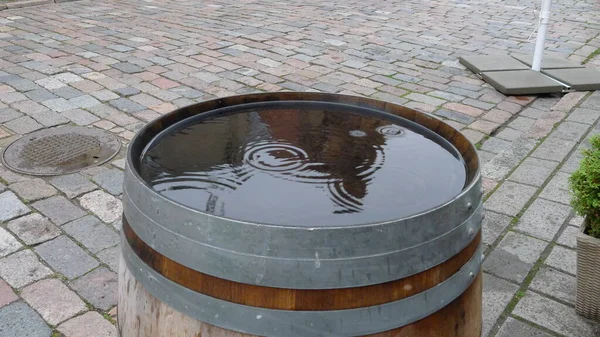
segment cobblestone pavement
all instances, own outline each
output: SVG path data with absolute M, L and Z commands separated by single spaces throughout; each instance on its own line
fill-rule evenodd
M 579 92 L 541 98 L 503 96 L 492 89 L 456 62 L 459 55 L 490 53 L 530 52 L 534 45 L 525 41 L 537 23 L 530 4 L 517 1 L 383 1 L 371 0 L 335 2 L 307 0 L 273 1 L 121 1 L 97 2 L 85 1 L 1 11 L 0 21 L 0 148 L 30 131 L 67 124 L 95 127 L 115 133 L 125 145 L 143 124 L 180 106 L 220 96 L 261 91 L 312 90 L 370 96 L 436 114 L 464 132 L 480 148 L 487 192 L 484 240 L 486 247 L 484 299 L 484 336 L 599 336 L 598 326 L 574 315 L 575 236 L 581 222 L 569 206 L 565 182 L 580 160 L 580 150 L 588 146 L 587 139 L 600 130 L 600 93 Z M 40 336 L 93 337 L 116 336 L 114 324 L 120 199 L 124 150 L 116 159 L 103 166 L 59 177 L 40 178 L 18 175 L 0 166 L 0 336 Z M 555 1 L 547 50 L 591 66 L 600 66 L 597 50 L 600 46 L 600 6 L 596 0 L 576 1 Z

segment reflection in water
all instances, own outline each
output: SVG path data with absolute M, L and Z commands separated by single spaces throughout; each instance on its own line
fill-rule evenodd
M 166 130 L 164 136 L 144 154 L 141 167 L 142 176 L 158 192 L 175 201 L 201 211 L 234 219 L 273 224 L 300 226 L 336 226 L 369 223 L 400 218 L 418 213 L 439 205 L 455 197 L 464 188 L 466 173 L 463 162 L 435 141 L 432 133 L 424 136 L 410 129 L 397 118 L 351 113 L 333 108 L 327 110 L 312 108 L 274 108 L 248 109 L 219 117 L 199 118 L 192 123 L 177 130 Z

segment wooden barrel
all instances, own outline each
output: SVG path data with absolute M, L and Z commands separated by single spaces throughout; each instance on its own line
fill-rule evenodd
M 121 337 L 221 337 L 272 336 L 291 337 L 344 336 L 413 337 L 480 337 L 482 328 L 481 305 L 481 248 L 482 193 L 477 152 L 462 134 L 436 118 L 395 104 L 364 98 L 331 94 L 286 92 L 244 95 L 212 100 L 177 110 L 150 123 L 138 133 L 129 146 L 124 187 L 124 211 L 119 279 L 118 328 Z M 140 158 L 147 145 L 163 130 L 194 115 L 251 102 L 311 101 L 357 106 L 406 118 L 436 133 L 455 147 L 465 163 L 467 181 L 463 190 L 452 200 L 420 214 L 392 221 L 355 226 L 321 227 L 278 226 L 233 220 L 204 213 L 179 204 L 157 193 L 140 177 Z

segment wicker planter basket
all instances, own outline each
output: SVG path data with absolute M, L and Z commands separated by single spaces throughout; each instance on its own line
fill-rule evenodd
M 594 238 L 584 233 L 588 221 L 584 221 L 577 236 L 577 281 L 576 304 L 576 312 L 582 316 L 600 322 L 600 239 Z

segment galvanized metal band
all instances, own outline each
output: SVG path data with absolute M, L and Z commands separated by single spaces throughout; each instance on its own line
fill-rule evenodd
M 132 250 L 126 240 L 122 240 L 122 253 L 127 266 L 137 280 L 154 296 L 182 313 L 201 321 L 227 329 L 261 336 L 304 337 L 336 337 L 359 336 L 386 331 L 401 327 L 424 318 L 439 310 L 461 295 L 471 284 L 480 271 L 482 261 L 480 248 L 466 264 L 459 271 L 437 286 L 405 299 L 380 305 L 356 309 L 324 311 L 293 311 L 264 309 L 236 304 L 220 300 L 189 290 L 167 279 L 143 263 Z
M 125 190 L 123 198 L 127 210 L 125 216 L 132 229 L 146 244 L 159 253 L 189 268 L 220 278 L 242 283 L 281 288 L 302 289 L 330 289 L 363 286 L 387 282 L 407 277 L 428 269 L 446 261 L 466 247 L 480 230 L 482 215 L 482 203 L 478 204 L 469 218 L 457 227 L 438 237 L 411 247 L 402 247 L 379 254 L 341 258 L 320 258 L 317 248 L 314 257 L 283 257 L 246 254 L 209 245 L 204 241 L 196 241 L 190 237 L 173 231 L 166 225 L 156 223 L 139 210 Z M 212 226 L 220 226 L 219 219 L 216 219 Z M 244 238 L 231 237 L 235 242 Z M 272 238 L 265 236 L 264 241 L 269 242 Z M 221 226 L 230 226 L 229 220 Z
M 280 226 L 240 221 L 221 217 L 194 210 L 177 203 L 159 194 L 139 179 L 128 166 L 125 173 L 124 191 L 130 197 L 125 205 L 125 215 L 129 216 L 129 206 L 133 205 L 154 222 L 162 225 L 175 232 L 198 242 L 243 254 L 260 255 L 285 258 L 314 258 L 316 253 L 323 259 L 341 258 L 381 254 L 403 247 L 410 247 L 428 241 L 452 230 L 471 216 L 482 195 L 479 178 L 467 189 L 454 199 L 439 207 L 424 213 L 398 220 L 379 223 L 340 227 L 303 227 Z

